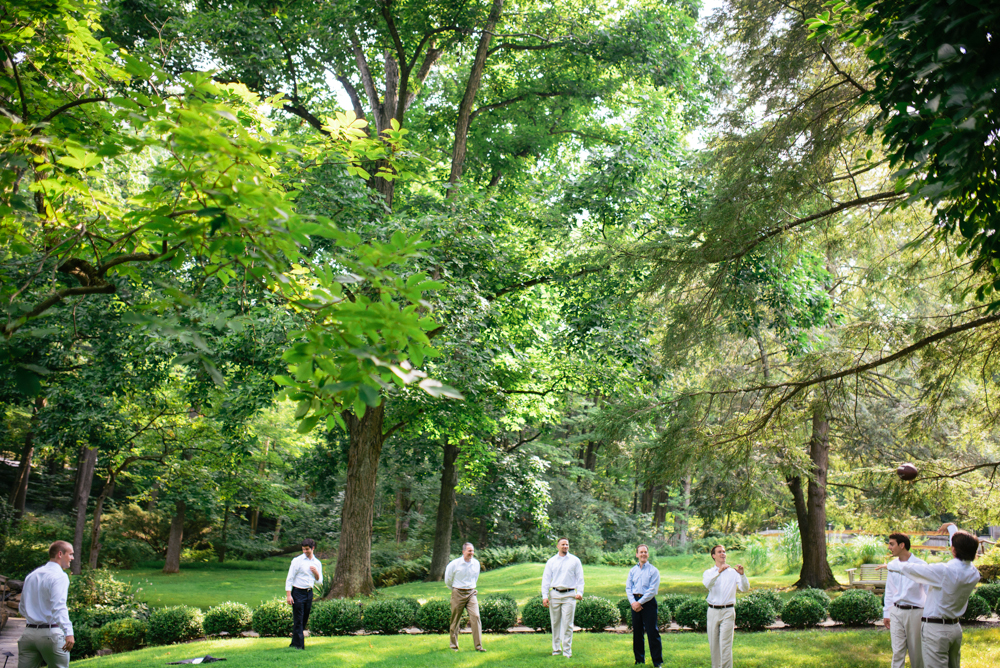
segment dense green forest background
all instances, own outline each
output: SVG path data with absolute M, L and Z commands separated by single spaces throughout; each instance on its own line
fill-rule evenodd
M 922 531 L 950 519 L 975 530 L 1000 523 L 997 483 L 997 215 L 997 9 L 970 2 L 874 0 L 840 3 L 733 0 L 708 15 L 695 2 L 315 1 L 24 0 L 0 5 L 4 76 L 0 81 L 0 302 L 4 311 L 0 349 L 0 488 L 8 489 L 0 572 L 22 572 L 49 539 L 74 538 L 78 568 L 125 567 L 160 559 L 168 573 L 205 560 L 259 559 L 294 551 L 308 535 L 332 561 L 331 597 L 372 593 L 379 573 L 405 563 L 406 578 L 440 579 L 450 555 L 467 539 L 480 547 L 547 546 L 564 534 L 588 563 L 628 558 L 639 540 L 666 554 L 782 527 L 801 554 L 801 586 L 833 583 L 825 530 Z M 893 472 L 902 461 L 918 465 L 919 479 L 903 483 Z

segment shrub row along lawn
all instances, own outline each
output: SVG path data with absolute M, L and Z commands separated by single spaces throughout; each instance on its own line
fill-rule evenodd
M 630 634 L 579 633 L 574 636 L 574 657 L 568 660 L 551 658 L 549 638 L 537 635 L 512 634 L 484 638 L 485 654 L 474 653 L 469 636 L 460 637 L 461 652 L 449 651 L 447 639 L 441 636 L 353 636 L 307 639 L 305 652 L 288 648 L 288 639 L 229 639 L 150 648 L 131 653 L 81 660 L 78 665 L 96 668 L 163 666 L 167 662 L 207 655 L 227 658 L 226 668 L 252 668 L 276 666 L 332 667 L 349 666 L 409 668 L 514 666 L 531 668 L 559 664 L 601 667 L 619 666 L 632 663 Z M 818 631 L 774 631 L 737 635 L 734 651 L 737 664 L 744 668 L 884 668 L 891 660 L 889 632 L 872 629 L 833 633 Z M 664 636 L 664 667 L 679 668 L 709 665 L 709 647 L 704 634 L 683 633 Z M 963 640 L 963 668 L 994 668 L 1000 664 L 1000 629 L 967 629 Z

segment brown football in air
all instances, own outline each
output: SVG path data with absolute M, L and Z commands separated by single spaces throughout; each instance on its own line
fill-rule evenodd
M 897 468 L 896 472 L 900 479 L 906 481 L 910 481 L 916 478 L 919 472 L 917 468 L 911 463 L 904 463 Z

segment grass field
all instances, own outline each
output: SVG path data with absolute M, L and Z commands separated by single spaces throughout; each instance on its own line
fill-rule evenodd
M 306 652 L 288 648 L 288 639 L 244 639 L 220 640 L 151 648 L 140 651 L 72 662 L 89 668 L 150 667 L 207 654 L 227 659 L 226 668 L 260 668 L 273 666 L 402 668 L 459 667 L 464 668 L 569 666 L 608 667 L 632 664 L 630 634 L 578 633 L 574 635 L 574 656 L 569 659 L 550 656 L 550 637 L 546 634 L 488 635 L 484 638 L 485 654 L 471 652 L 471 639 L 467 634 L 460 638 L 461 652 L 451 652 L 445 635 L 389 636 L 362 636 L 331 638 L 308 638 Z M 737 635 L 734 652 L 736 665 L 744 668 L 883 668 L 890 663 L 890 644 L 888 631 L 865 630 L 836 632 L 826 631 L 769 632 Z M 664 666 L 675 668 L 710 666 L 706 635 L 687 632 L 664 635 Z M 1000 664 L 1000 628 L 966 630 L 961 664 L 966 668 L 994 668 Z
M 274 558 L 263 562 L 184 565 L 180 574 L 166 575 L 154 568 L 141 568 L 119 572 L 119 577 L 130 581 L 140 589 L 139 597 L 154 607 L 184 604 L 207 608 L 227 600 L 239 601 L 255 607 L 263 600 L 284 595 L 284 583 L 289 559 Z M 510 593 L 521 605 L 540 592 L 543 564 L 526 563 L 485 572 L 481 575 L 478 586 L 480 593 Z M 661 593 L 704 594 L 700 575 L 711 563 L 705 554 L 658 558 L 657 565 L 661 573 Z M 624 596 L 624 583 L 629 569 L 622 567 L 587 565 L 584 569 L 586 584 L 585 593 L 615 600 Z M 441 583 L 414 582 L 380 590 L 382 596 L 408 596 L 423 600 L 448 596 L 448 589 Z M 798 576 L 772 572 L 750 577 L 752 588 L 789 587 Z M 738 563 L 739 553 L 732 553 L 730 563 Z

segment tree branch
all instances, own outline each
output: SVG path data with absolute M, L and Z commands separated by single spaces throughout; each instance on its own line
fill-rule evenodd
M 54 119 L 55 117 L 69 109 L 86 104 L 97 102 L 104 102 L 108 99 L 102 96 L 96 97 L 82 98 L 65 104 L 51 112 L 40 121 L 40 123 L 47 123 Z M 36 127 L 32 132 L 33 135 L 41 131 L 41 127 Z
M 324 129 L 320 120 L 303 107 L 299 102 L 291 104 L 286 102 L 283 106 L 284 110 L 303 119 L 322 134 L 329 136 L 330 132 Z
M 526 100 L 531 97 L 551 98 L 555 97 L 572 95 L 572 93 L 566 92 L 529 92 L 507 100 L 482 106 L 471 113 L 470 120 L 474 118 L 481 113 L 490 111 L 512 105 L 518 102 Z
M 826 59 L 837 73 L 843 77 L 862 93 L 870 92 L 848 74 L 840 69 L 827 50 L 821 42 L 819 45 L 822 52 Z
M 600 272 L 609 268 L 609 264 L 596 267 L 582 269 L 572 274 L 561 276 L 544 276 L 508 286 L 500 290 L 490 297 L 485 298 L 489 302 L 494 301 L 500 297 L 510 293 L 525 289 L 537 285 L 559 281 L 570 280 L 594 273 Z
M 28 321 L 38 316 L 67 297 L 80 296 L 94 294 L 113 294 L 116 290 L 116 286 L 112 284 L 106 284 L 95 286 L 84 286 L 64 289 L 57 292 L 37 305 L 32 310 L 18 318 L 13 322 L 4 326 L 4 335 L 8 338 Z
M 542 432 L 541 430 L 534 436 L 530 438 L 521 440 L 515 444 L 504 449 L 507 453 L 511 453 L 520 447 L 520 446 L 533 441 L 537 439 L 541 436 Z
M 0 45 L 7 58 L 7 62 L 12 70 L 14 79 L 19 92 L 22 113 L 22 117 L 21 121 L 26 123 L 28 119 L 28 112 L 25 94 L 16 64 L 12 55 L 5 44 Z

